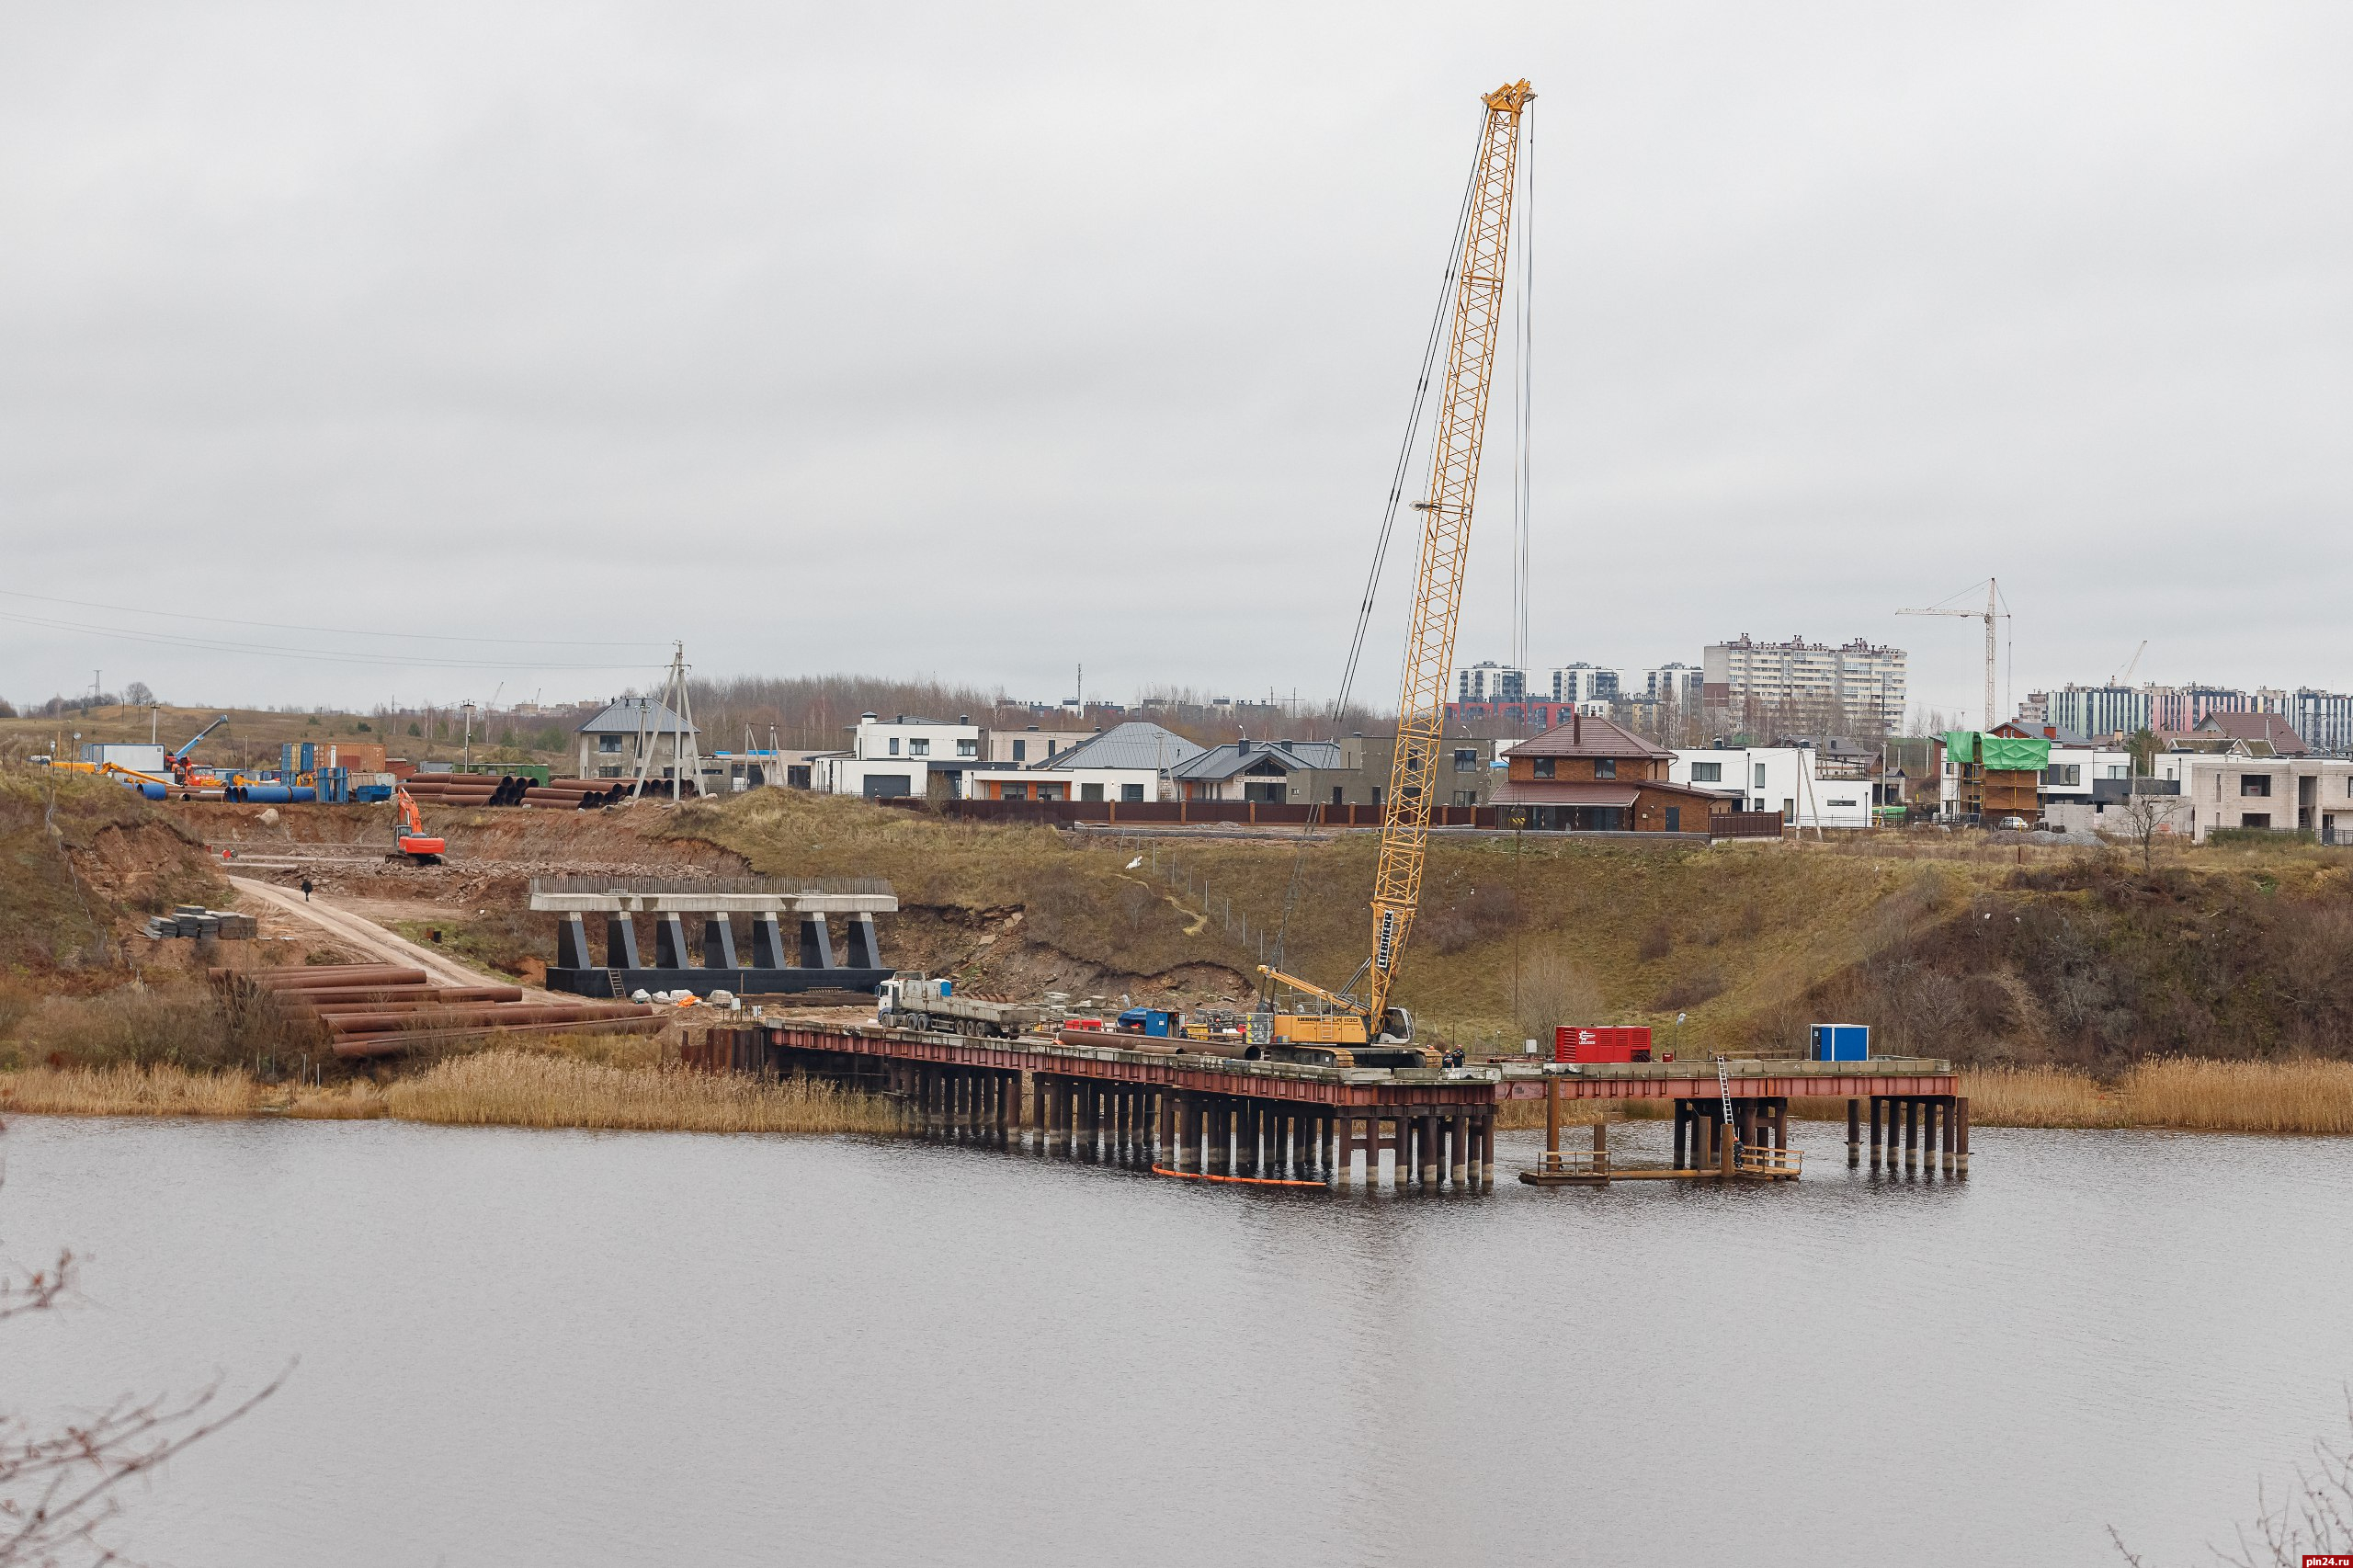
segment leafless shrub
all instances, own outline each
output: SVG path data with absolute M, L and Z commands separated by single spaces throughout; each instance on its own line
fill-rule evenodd
M 1664 920 L 1654 923 L 1645 930 L 1638 944 L 1637 957 L 1644 961 L 1652 961 L 1666 957 L 1673 948 L 1673 934 Z
M 2313 1556 L 2353 1551 L 2353 1439 L 2341 1448 L 2316 1438 L 2311 1468 L 2300 1465 L 2294 1470 L 2294 1485 L 2276 1504 L 2267 1485 L 2258 1483 L 2256 1517 L 2252 1525 L 2237 1528 L 2235 1551 L 2209 1548 L 2215 1562 L 2228 1568 L 2300 1568 Z M 2112 1524 L 2107 1529 L 2117 1552 L 2133 1568 L 2145 1568 L 2144 1560 L 2129 1549 Z M 2347 1395 L 2347 1427 L 2353 1432 L 2353 1395 Z
M 1607 1017 L 1607 1004 L 1590 971 L 1564 954 L 1547 950 L 1524 960 L 1518 972 L 1517 1022 L 1523 1037 L 1548 1042 L 1551 1030 L 1558 1025 L 1603 1021 Z
M 151 987 L 141 984 L 94 996 L 51 998 L 35 1010 L 14 1031 L 18 1056 L 84 1067 L 176 1065 L 194 1069 L 220 1069 L 251 1062 L 257 1056 L 287 1060 L 319 1047 L 315 1034 L 265 996 L 225 997 L 205 986 L 188 985 Z
M 99 1531 L 119 1513 L 119 1490 L 132 1478 L 155 1471 L 176 1455 L 248 1413 L 278 1390 L 293 1369 L 290 1365 L 277 1379 L 234 1404 L 222 1404 L 218 1381 L 184 1397 L 124 1398 L 52 1430 L 39 1429 L 22 1415 L 0 1412 L 0 1567 L 120 1562 L 119 1555 L 98 1540 Z M 0 1273 L 0 1322 L 57 1308 L 73 1296 L 77 1264 L 66 1251 L 48 1269 Z
M 1688 1009 L 1714 998 L 1726 989 L 1726 983 L 1722 971 L 1711 965 L 1688 971 L 1673 979 L 1660 994 L 1654 1005 L 1655 1010 L 1662 1011 Z
M 1490 883 L 1431 908 L 1426 908 L 1416 923 L 1416 936 L 1437 953 L 1452 953 L 1507 934 L 1517 915 L 1517 901 L 1508 888 Z

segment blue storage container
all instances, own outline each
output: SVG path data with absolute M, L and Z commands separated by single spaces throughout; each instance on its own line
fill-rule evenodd
M 1824 1062 L 1858 1062 L 1869 1060 L 1869 1027 L 1858 1024 L 1816 1024 L 1812 1027 L 1812 1043 L 1811 1059 Z

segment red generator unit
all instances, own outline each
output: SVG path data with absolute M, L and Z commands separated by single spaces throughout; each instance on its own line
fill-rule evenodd
M 1560 1026 L 1556 1028 L 1554 1060 L 1559 1062 L 1632 1062 L 1652 1061 L 1652 1029 L 1646 1026 Z

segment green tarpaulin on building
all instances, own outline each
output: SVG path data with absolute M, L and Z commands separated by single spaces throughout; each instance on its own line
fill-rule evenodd
M 2048 765 L 2051 744 L 2048 740 L 2013 738 L 1970 731 L 1952 731 L 1943 734 L 1949 759 L 1957 763 L 1980 762 L 1987 771 L 2042 771 Z

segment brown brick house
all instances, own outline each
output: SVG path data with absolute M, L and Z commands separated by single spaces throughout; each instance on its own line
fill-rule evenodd
M 1733 794 L 1669 781 L 1670 753 L 1605 718 L 1579 716 L 1511 749 L 1505 782 L 1495 790 L 1494 802 L 1504 809 L 1503 825 L 1541 830 L 1707 833 L 1709 816 L 1735 810 L 1740 801 Z

